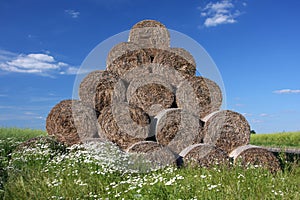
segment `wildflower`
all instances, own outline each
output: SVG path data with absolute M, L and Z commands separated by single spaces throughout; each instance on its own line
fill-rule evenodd
M 199 176 L 203 179 L 204 179 L 208 176 L 204 175 Z
M 217 187 L 219 185 L 212 185 L 208 184 L 207 187 L 208 185 L 208 190 L 211 190 Z

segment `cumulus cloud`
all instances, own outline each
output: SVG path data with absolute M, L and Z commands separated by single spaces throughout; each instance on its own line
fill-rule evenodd
M 44 53 L 22 54 L 17 54 L 2 50 L 0 53 L 0 70 L 13 73 L 13 72 L 17 73 L 21 73 L 34 74 L 45 76 L 52 76 L 56 74 L 76 74 L 77 70 L 78 69 L 66 63 L 60 61 L 56 61 L 54 57 L 50 55 Z
M 69 10 L 65 10 L 65 13 L 69 15 L 73 18 L 78 18 L 80 14 L 80 12 L 74 10 L 68 9 Z
M 223 24 L 229 24 L 236 23 L 237 21 L 237 17 L 241 15 L 241 12 L 237 9 L 235 7 L 231 0 L 223 0 L 215 3 L 210 2 L 205 6 L 201 9 L 200 7 L 201 12 L 201 16 L 205 19 L 204 22 L 204 26 L 207 27 L 212 27 L 217 26 Z
M 283 89 L 281 90 L 277 90 L 273 91 L 273 93 L 278 94 L 300 94 L 300 90 L 298 89 L 294 90 L 290 89 Z

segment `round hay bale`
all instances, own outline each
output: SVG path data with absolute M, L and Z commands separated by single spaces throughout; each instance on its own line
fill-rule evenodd
M 194 166 L 206 167 L 210 167 L 221 164 L 228 165 L 229 165 L 229 158 L 226 153 L 220 149 L 219 149 L 212 145 L 206 144 L 195 144 L 188 147 L 182 151 L 179 155 L 183 157 L 184 161 L 185 162 L 189 163 Z
M 274 173 L 275 172 L 280 171 L 281 169 L 279 161 L 273 153 L 263 148 L 257 146 L 249 145 L 245 145 L 237 148 L 232 151 L 229 155 L 229 157 L 233 158 L 235 164 L 239 164 L 244 167 L 248 167 L 251 165 L 255 167 L 261 167 L 265 168 Z
M 159 166 L 164 165 L 162 166 L 169 165 L 181 165 L 182 163 L 182 158 L 177 154 L 173 152 L 169 149 L 161 145 L 156 142 L 150 141 L 142 141 L 136 143 L 129 147 L 126 151 L 128 153 L 135 153 L 139 154 L 138 156 L 143 158 L 152 162 L 154 166 Z
M 121 103 L 117 104 L 113 104 L 112 106 L 104 108 L 102 113 L 98 116 L 98 122 L 104 133 L 107 139 L 118 145 L 122 149 L 127 149 L 131 145 L 139 141 L 143 141 L 148 137 L 150 128 L 150 119 L 148 115 L 140 108 L 129 105 L 125 103 Z
M 171 47 L 170 46 L 170 36 L 169 32 L 165 26 L 161 23 L 157 21 L 153 20 L 144 20 L 142 21 L 141 21 L 136 24 L 131 28 L 128 41 L 131 42 L 138 44 L 141 48 L 161 48 L 159 49 Z
M 49 135 L 53 135 L 58 141 L 63 143 L 67 145 L 71 145 L 80 143 L 82 139 L 91 138 L 98 138 L 100 133 L 98 131 L 97 120 L 95 112 L 93 109 L 83 104 L 82 102 L 74 100 L 63 100 L 52 108 L 52 109 L 48 115 L 46 121 L 46 129 Z
M 209 114 L 215 111 L 219 110 L 222 104 L 222 93 L 218 85 L 213 81 L 203 77 L 199 76 L 193 76 L 195 77 L 190 77 L 185 81 L 180 84 L 176 92 L 176 102 L 178 107 L 188 110 L 198 116 L 202 119 Z
M 121 42 L 113 47 L 108 54 L 106 61 L 106 66 L 110 66 L 114 61 L 115 60 L 116 60 L 124 54 L 129 53 L 129 52 L 141 49 L 138 45 L 131 42 Z
M 97 84 L 94 100 L 95 110 L 101 114 L 101 113 L 104 107 L 110 106 L 112 104 L 113 98 L 119 101 L 120 102 L 125 102 L 126 98 L 126 87 L 122 80 L 114 79 L 101 79 L 103 80 L 99 80 L 98 85 Z M 115 92 L 115 87 L 116 89 L 117 92 Z
M 166 50 L 160 50 L 160 51 L 154 58 L 153 63 L 158 63 L 164 66 L 165 67 L 170 67 L 175 69 L 179 72 L 180 72 L 182 76 L 187 77 L 195 76 L 196 72 L 196 65 L 195 65 L 187 60 L 183 57 L 177 53 L 172 52 L 172 50 L 168 49 Z
M 19 152 L 17 153 L 21 153 L 24 151 L 29 148 L 42 148 L 44 149 L 49 148 L 49 150 L 54 151 L 55 151 L 58 153 L 65 153 L 66 151 L 66 146 L 56 140 L 55 137 L 51 136 L 39 136 L 30 139 L 18 145 L 14 151 L 14 153 Z
M 156 74 L 148 74 L 147 76 L 143 76 L 133 80 L 129 85 L 127 91 L 127 99 L 129 103 L 135 106 L 142 108 L 145 112 L 151 116 L 154 116 L 164 109 L 169 108 L 173 105 L 174 99 L 175 99 L 172 86 L 163 80 L 164 78 Z
M 205 135 L 204 139 L 204 143 L 212 144 L 221 149 L 229 154 L 233 150 L 238 147 L 249 144 L 250 138 L 250 127 L 247 121 L 244 116 L 236 112 L 228 110 L 224 110 L 217 112 L 213 115 L 205 122 L 204 129 Z
M 152 152 L 159 149 L 163 147 L 163 146 L 157 143 L 158 142 L 150 141 L 143 141 L 135 143 L 126 150 L 126 152 L 131 153 L 145 153 Z
M 195 66 L 196 66 L 196 62 L 194 58 L 191 53 L 186 50 L 183 48 L 170 48 L 170 51 L 182 57 L 190 63 Z
M 139 50 L 134 50 L 126 52 L 114 60 L 111 64 L 107 66 L 107 70 L 112 73 L 115 74 L 116 74 L 120 77 L 122 77 L 126 72 L 139 66 L 146 63 L 150 63 L 149 58 L 146 53 L 143 49 L 137 49 Z
M 90 106 L 94 107 L 94 101 L 96 90 L 96 88 L 100 80 L 104 79 L 107 80 L 114 80 L 118 77 L 116 75 L 108 72 L 109 71 L 103 70 L 98 70 L 90 72 L 85 78 L 84 78 L 80 84 L 79 91 L 79 96 L 81 101 Z
M 201 120 L 196 116 L 184 110 L 176 108 L 168 109 L 161 112 L 155 117 L 156 123 L 156 127 L 155 131 L 156 139 L 158 143 L 168 147 L 173 151 L 179 153 L 185 148 L 190 145 L 198 142 L 204 137 L 203 133 L 203 124 Z

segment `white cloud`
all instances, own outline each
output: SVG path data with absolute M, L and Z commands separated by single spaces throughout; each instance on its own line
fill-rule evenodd
M 78 18 L 80 14 L 80 12 L 74 10 L 68 9 L 69 10 L 65 10 L 65 14 L 66 13 L 72 17 L 73 18 Z
M 232 0 L 223 0 L 215 3 L 210 2 L 202 9 L 201 10 L 201 15 L 204 19 L 205 17 L 204 26 L 208 27 L 212 27 L 223 24 L 230 24 L 235 23 L 237 22 L 236 18 L 241 14 L 239 10 L 235 8 L 235 5 L 230 1 Z
M 300 94 L 300 90 L 299 89 L 295 90 L 289 89 L 284 89 L 280 90 L 277 90 L 273 91 L 273 93 L 278 94 Z
M 45 76 L 52 76 L 56 74 L 74 74 L 76 68 L 66 63 L 62 62 L 56 61 L 54 57 L 50 55 L 44 53 L 28 54 L 16 54 L 11 52 L 0 50 L 0 70 L 13 73 L 13 72 L 20 73 L 35 74 Z
M 265 117 L 269 116 L 269 115 L 265 113 L 261 113 L 260 115 L 261 117 Z

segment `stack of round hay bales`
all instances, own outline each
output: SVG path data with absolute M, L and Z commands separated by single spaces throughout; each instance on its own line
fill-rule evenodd
M 241 158 L 243 163 L 260 163 L 266 166 L 272 171 L 276 171 L 279 167 L 278 161 L 271 153 L 264 149 L 248 147 L 250 136 L 250 127 L 246 119 L 239 113 L 227 110 L 221 110 L 223 96 L 220 88 L 216 82 L 201 76 L 196 76 L 196 62 L 192 55 L 185 49 L 170 46 L 170 35 L 168 30 L 162 23 L 152 20 L 144 20 L 134 25 L 130 32 L 128 42 L 123 42 L 113 47 L 107 55 L 106 70 L 92 72 L 86 76 L 80 84 L 79 93 L 80 101 L 72 100 L 63 101 L 56 105 L 48 115 L 46 127 L 49 135 L 53 135 L 60 141 L 70 145 L 86 141 L 108 140 L 116 144 L 123 150 L 129 153 L 142 154 L 153 162 L 164 164 L 177 163 L 178 157 L 202 167 L 210 167 L 216 164 L 228 164 L 228 155 L 236 159 Z

